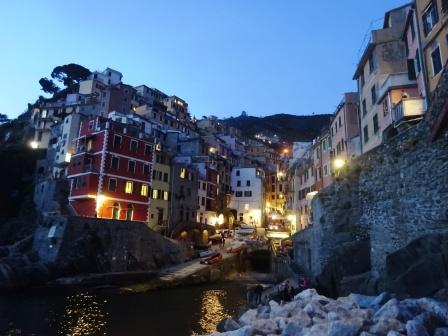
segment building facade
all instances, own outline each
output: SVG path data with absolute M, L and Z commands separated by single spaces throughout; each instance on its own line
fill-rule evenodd
M 70 204 L 79 216 L 142 221 L 147 222 L 149 218 L 150 192 L 151 192 L 154 144 L 154 140 L 140 131 L 140 127 L 119 123 L 100 117 L 83 120 L 80 126 L 79 135 L 76 141 L 76 151 L 71 157 L 68 174 L 71 184 L 69 200 Z
M 244 223 L 258 227 L 263 226 L 264 210 L 264 174 L 263 170 L 255 168 L 237 168 L 233 168 L 231 176 L 231 183 L 233 192 L 234 192 L 229 206 L 237 211 L 237 220 Z

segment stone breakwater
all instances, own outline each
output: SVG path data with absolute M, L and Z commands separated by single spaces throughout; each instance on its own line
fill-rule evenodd
M 375 296 L 352 294 L 334 300 L 318 294 L 314 289 L 308 289 L 295 296 L 293 301 L 279 304 L 271 300 L 268 305 L 260 306 L 256 309 L 247 310 L 237 321 L 229 318 L 221 322 L 217 329 L 225 332 L 212 334 L 212 336 L 244 336 L 267 335 L 298 336 L 369 336 L 373 335 L 396 336 L 404 335 L 411 336 L 448 336 L 448 303 L 428 298 L 398 300 L 385 293 Z

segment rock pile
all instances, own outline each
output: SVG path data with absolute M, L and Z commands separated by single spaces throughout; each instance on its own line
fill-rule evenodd
M 320 295 L 313 289 L 308 289 L 295 296 L 293 301 L 283 304 L 272 301 L 267 305 L 246 311 L 237 321 L 228 318 L 219 325 L 223 333 L 216 333 L 212 336 L 242 336 L 265 335 L 300 336 L 369 336 L 373 335 L 392 336 L 406 335 L 411 336 L 448 336 L 448 304 L 443 302 L 428 298 L 399 300 L 386 293 L 375 296 L 370 296 L 354 294 L 334 300 Z

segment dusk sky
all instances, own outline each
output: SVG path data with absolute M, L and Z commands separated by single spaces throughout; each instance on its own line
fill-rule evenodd
M 145 84 L 184 99 L 189 103 L 191 113 L 199 118 L 205 115 L 216 115 L 220 117 L 237 116 L 244 110 L 255 116 L 283 113 L 301 115 L 325 113 L 333 113 L 344 92 L 355 90 L 356 86 L 352 78 L 359 55 L 359 51 L 370 24 L 383 16 L 385 11 L 407 3 L 402 0 L 347 0 L 337 1 L 269 0 L 85 1 L 0 1 L 0 41 L 1 47 L 0 112 L 15 117 L 24 111 L 28 102 L 34 102 L 42 92 L 38 83 L 40 77 L 48 77 L 55 66 L 76 62 L 94 71 L 109 67 L 123 72 L 123 82 L 133 85 Z

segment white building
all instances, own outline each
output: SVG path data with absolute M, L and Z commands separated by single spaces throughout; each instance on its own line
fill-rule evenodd
M 230 207 L 237 210 L 237 220 L 260 227 L 263 225 L 264 211 L 264 173 L 262 170 L 255 168 L 233 168 L 231 175 L 231 183 L 233 194 Z

